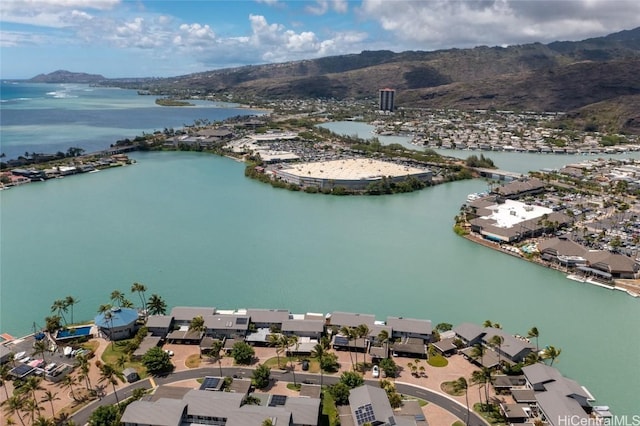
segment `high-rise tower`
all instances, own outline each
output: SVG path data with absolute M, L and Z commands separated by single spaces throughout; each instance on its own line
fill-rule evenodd
M 394 111 L 395 90 L 390 88 L 380 89 L 379 96 L 379 109 L 382 111 L 390 111 L 390 112 Z

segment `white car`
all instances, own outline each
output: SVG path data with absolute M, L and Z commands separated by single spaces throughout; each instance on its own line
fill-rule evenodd
M 380 374 L 379 367 L 376 365 L 374 365 L 372 369 L 372 377 L 375 378 L 379 378 Z

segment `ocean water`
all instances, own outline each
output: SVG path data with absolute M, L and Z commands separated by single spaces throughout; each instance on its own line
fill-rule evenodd
M 136 91 L 76 84 L 41 84 L 8 82 L 2 81 L 0 89 L 0 148 L 9 160 L 27 152 L 46 153 L 66 152 L 69 147 L 82 147 L 87 153 L 107 148 L 117 140 L 128 138 L 166 128 L 178 128 L 193 124 L 194 120 L 203 119 L 215 121 L 238 115 L 262 114 L 232 104 L 216 103 L 208 101 L 194 101 L 195 106 L 181 107 L 168 107 L 155 105 L 156 96 L 139 96 Z
M 258 307 L 289 309 L 294 312 L 328 312 L 339 310 L 373 313 L 381 321 L 389 315 L 431 319 L 434 323 L 490 320 L 500 322 L 507 331 L 524 335 L 534 324 L 541 331 L 540 346 L 552 344 L 563 349 L 556 365 L 566 375 L 579 381 L 595 395 L 599 405 L 610 405 L 616 414 L 636 414 L 640 403 L 640 368 L 636 367 L 640 350 L 640 301 L 624 294 L 568 280 L 560 273 L 476 245 L 452 233 L 453 218 L 469 193 L 486 190 L 485 181 L 465 181 L 445 184 L 414 193 L 377 197 L 336 197 L 277 190 L 243 176 L 244 165 L 229 159 L 198 153 L 134 153 L 135 165 L 23 186 L 0 192 L 0 331 L 18 335 L 29 333 L 34 323 L 41 327 L 53 301 L 71 295 L 80 301 L 74 308 L 74 320 L 91 320 L 116 288 L 135 302 L 138 296 L 129 292 L 132 282 L 141 282 L 167 301 L 168 305 L 213 306 L 223 309 Z M 545 158 L 539 155 L 540 166 L 544 168 Z

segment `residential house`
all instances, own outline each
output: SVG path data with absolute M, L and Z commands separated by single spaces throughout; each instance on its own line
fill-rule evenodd
M 552 426 L 564 426 L 569 419 L 586 425 L 591 420 L 590 416 L 593 410 L 591 403 L 595 400 L 588 390 L 573 380 L 566 378 L 556 368 L 541 363 L 538 363 L 521 368 L 527 382 L 527 388 L 533 390 L 537 407 L 543 420 L 547 422 Z
M 146 323 L 146 327 L 149 333 L 154 336 L 165 338 L 171 330 L 172 325 L 173 321 L 173 317 L 169 315 L 150 315 L 147 319 Z
M 103 334 L 111 340 L 120 340 L 132 337 L 136 332 L 138 328 L 138 323 L 139 315 L 137 309 L 114 307 L 109 310 L 101 313 L 94 318 L 94 322 L 95 324 Z
M 392 330 L 391 337 L 395 339 L 400 338 L 415 338 L 422 339 L 426 344 L 430 341 L 432 333 L 432 324 L 430 320 L 417 319 L 398 317 L 388 316 L 386 323 Z
M 381 388 L 367 385 L 363 385 L 350 391 L 349 400 L 350 409 L 354 425 L 358 426 L 362 426 L 366 424 L 379 425 L 392 425 L 401 426 L 416 425 L 415 417 L 409 416 L 396 416 L 390 404 L 385 390 Z
M 290 318 L 290 314 L 289 310 L 279 309 L 248 309 L 247 314 L 250 318 L 251 322 L 257 329 L 261 328 L 265 328 L 277 330 L 281 330 L 282 323 Z

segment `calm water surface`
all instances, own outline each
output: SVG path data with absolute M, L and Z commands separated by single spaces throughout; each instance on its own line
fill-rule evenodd
M 133 281 L 143 282 L 171 305 L 208 305 L 223 308 L 269 307 L 290 309 L 295 312 L 344 310 L 374 313 L 379 320 L 393 314 L 456 323 L 489 319 L 499 322 L 509 331 L 522 334 L 535 324 L 541 331 L 541 345 L 554 344 L 563 350 L 557 367 L 586 386 L 600 399 L 620 413 L 630 413 L 639 406 L 640 374 L 637 363 L 640 346 L 640 302 L 622 293 L 568 281 L 562 274 L 489 250 L 455 236 L 451 229 L 453 218 L 468 193 L 486 189 L 483 181 L 468 181 L 442 185 L 415 193 L 381 197 L 331 197 L 278 190 L 243 177 L 243 165 L 225 158 L 191 153 L 136 153 L 137 165 L 85 175 L 55 180 L 0 192 L 2 237 L 1 270 L 2 287 L 0 321 L 2 331 L 20 334 L 29 332 L 33 322 L 41 325 L 53 301 L 71 294 L 81 301 L 75 308 L 75 319 L 92 319 L 99 305 L 108 302 L 112 289 L 128 292 Z
M 640 327 L 640 300 L 615 292 L 567 280 L 562 274 L 472 244 L 452 233 L 453 218 L 469 193 L 487 189 L 484 181 L 466 181 L 438 186 L 415 193 L 381 197 L 331 197 L 278 190 L 243 177 L 243 165 L 229 159 L 191 153 L 137 153 L 137 165 L 40 183 L 0 192 L 0 331 L 19 335 L 31 332 L 33 323 L 41 327 L 53 301 L 71 294 L 80 301 L 74 312 L 75 320 L 92 320 L 100 304 L 108 303 L 111 291 L 117 289 L 129 294 L 133 281 L 145 282 L 150 293 L 159 293 L 169 304 L 229 308 L 263 307 L 287 308 L 295 312 L 344 310 L 374 313 L 380 321 L 391 315 L 432 319 L 433 323 L 494 320 L 510 332 L 524 334 L 534 324 L 541 332 L 541 345 L 553 344 L 563 349 L 557 365 L 567 375 L 587 386 L 602 404 L 610 405 L 617 414 L 636 414 L 640 405 Z M 219 119 L 247 111 L 222 108 L 163 108 L 153 105 L 153 97 L 141 97 L 130 91 L 73 86 L 31 85 L 12 92 L 3 85 L 1 122 L 2 152 L 53 152 L 77 145 L 101 150 L 116 138 L 133 136 L 143 130 L 179 126 L 199 118 Z M 562 156 L 523 156 L 505 153 L 490 153 L 501 168 L 520 172 L 564 165 L 550 162 Z M 360 131 L 369 136 L 371 128 L 357 123 L 339 124 L 348 135 Z M 409 143 L 404 138 L 383 137 L 383 143 Z M 448 151 L 444 154 L 469 156 L 470 152 Z

